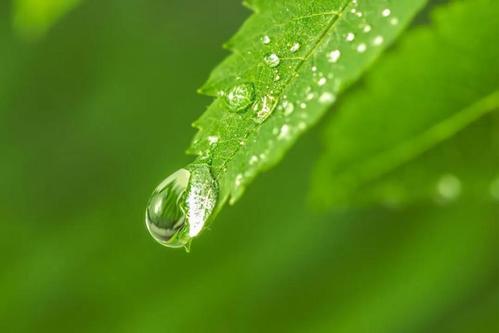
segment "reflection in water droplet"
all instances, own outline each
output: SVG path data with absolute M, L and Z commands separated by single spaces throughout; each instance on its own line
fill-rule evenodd
M 155 189 L 148 203 L 146 211 L 146 225 L 152 237 L 162 245 L 173 248 L 187 247 L 192 239 L 199 234 L 216 205 L 217 197 L 217 187 L 208 166 L 204 164 L 194 164 L 185 169 L 181 169 L 168 177 Z
M 265 62 L 268 66 L 273 68 L 278 66 L 280 63 L 280 59 L 278 55 L 274 53 L 272 53 L 265 56 L 264 59 Z
M 254 104 L 253 109 L 255 111 L 256 115 L 255 121 L 259 123 L 262 123 L 270 116 L 277 105 L 278 101 L 278 98 L 274 96 L 270 95 L 266 95 L 262 97 L 261 97 L 259 101 Z
M 255 97 L 255 92 L 253 84 L 249 83 L 243 83 L 233 86 L 225 95 L 225 101 L 230 110 L 236 112 L 241 111 L 245 109 L 250 106 L 253 102 Z

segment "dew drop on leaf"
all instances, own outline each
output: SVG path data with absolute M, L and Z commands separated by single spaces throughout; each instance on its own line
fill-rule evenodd
M 255 111 L 256 115 L 255 121 L 258 123 L 262 123 L 271 115 L 273 111 L 276 107 L 278 102 L 278 98 L 272 95 L 266 95 L 261 97 L 259 101 L 258 101 L 254 104 L 253 109 Z
M 262 35 L 262 43 L 266 45 L 270 44 L 271 40 L 269 36 L 268 35 L 264 35 L 263 37 Z
M 154 191 L 148 203 L 146 210 L 146 226 L 152 237 L 159 243 L 165 246 L 173 248 L 188 247 L 192 239 L 200 233 L 216 205 L 218 193 L 216 183 L 211 174 L 209 166 L 205 164 L 193 164 L 185 169 L 181 169 L 166 178 Z
M 339 59 L 341 55 L 341 51 L 339 50 L 333 50 L 328 54 L 328 58 L 329 62 L 334 63 L 336 63 Z
M 265 62 L 268 66 L 273 68 L 278 66 L 280 63 L 280 59 L 278 55 L 274 53 L 270 53 L 265 56 L 264 59 Z
M 294 43 L 293 44 L 290 49 L 290 52 L 293 53 L 297 52 L 300 48 L 301 47 L 300 43 L 296 42 Z
M 231 88 L 225 95 L 225 101 L 230 110 L 236 112 L 241 111 L 245 109 L 250 106 L 253 102 L 255 97 L 255 92 L 254 85 L 250 83 L 241 83 L 243 84 L 238 84 Z
M 358 51 L 356 52 L 363 53 L 367 50 L 367 45 L 364 43 L 362 43 L 358 45 L 356 49 Z
M 353 41 L 355 38 L 355 34 L 351 32 L 350 32 L 345 36 L 345 40 L 351 42 L 349 41 Z

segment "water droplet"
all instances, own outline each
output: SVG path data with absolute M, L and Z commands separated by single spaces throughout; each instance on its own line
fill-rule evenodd
M 326 104 L 331 103 L 335 101 L 335 97 L 332 93 L 328 92 L 323 92 L 319 98 L 319 102 L 323 104 Z
M 292 102 L 286 101 L 283 104 L 284 115 L 287 116 L 288 116 L 293 113 L 294 109 L 294 104 Z
M 366 24 L 363 28 L 363 32 L 366 33 L 370 32 L 372 29 L 372 27 L 368 24 Z
M 243 179 L 243 175 L 242 174 L 238 174 L 235 179 L 235 183 L 236 187 L 239 187 L 242 183 Z
M 354 40 L 355 38 L 355 34 L 351 32 L 349 33 L 345 36 L 345 40 L 350 42 Z
M 218 143 L 219 139 L 219 137 L 217 136 L 208 136 L 208 141 L 210 145 L 213 145 Z
M 379 46 L 380 45 L 384 42 L 384 38 L 381 36 L 379 35 L 375 37 L 373 41 L 373 45 Z
M 280 63 L 280 59 L 278 55 L 274 53 L 272 53 L 265 56 L 264 59 L 265 62 L 268 66 L 273 68 L 278 66 Z
M 236 112 L 244 110 L 252 104 L 254 100 L 255 96 L 255 92 L 253 84 L 249 83 L 244 83 L 233 86 L 225 95 L 225 101 L 230 110 Z
M 251 157 L 249 161 L 249 164 L 252 165 L 256 164 L 258 161 L 258 156 L 255 155 L 251 156 Z
M 289 125 L 285 124 L 281 127 L 278 138 L 281 139 L 285 139 L 289 138 L 290 129 Z
M 327 83 L 327 79 L 324 77 L 322 77 L 322 78 L 318 80 L 317 84 L 320 86 L 322 86 L 326 84 Z
M 332 50 L 328 55 L 329 62 L 336 63 L 339 59 L 341 55 L 341 51 L 339 50 Z
M 317 66 L 314 66 L 311 68 L 312 72 L 316 72 L 317 70 Z
M 263 123 L 272 113 L 277 105 L 278 101 L 278 98 L 272 95 L 266 95 L 262 97 L 261 97 L 259 101 L 258 102 L 254 104 L 253 109 L 255 111 L 256 115 L 255 121 L 259 123 Z
M 364 43 L 362 43 L 358 45 L 357 48 L 357 52 L 362 53 L 364 53 L 366 51 L 367 47 L 368 46 Z
M 174 248 L 187 247 L 192 239 L 200 233 L 216 205 L 217 197 L 217 187 L 208 166 L 204 164 L 193 164 L 187 169 L 181 169 L 168 177 L 155 189 L 148 203 L 146 211 L 146 226 L 151 235 L 156 241 L 165 246 Z
M 437 183 L 437 192 L 440 198 L 446 201 L 451 201 L 457 199 L 461 193 L 461 181 L 455 176 L 451 174 L 446 174 L 441 177 Z
M 387 17 L 391 15 L 391 10 L 388 8 L 387 8 L 382 11 L 382 15 L 383 17 Z
M 263 44 L 267 45 L 270 44 L 271 40 L 269 36 L 267 35 L 263 35 L 261 39 Z
M 294 43 L 293 44 L 290 49 L 290 52 L 293 53 L 297 52 L 300 48 L 301 47 L 300 43 L 296 42 Z
M 399 24 L 399 19 L 395 17 L 394 17 L 390 19 L 390 24 L 394 26 Z

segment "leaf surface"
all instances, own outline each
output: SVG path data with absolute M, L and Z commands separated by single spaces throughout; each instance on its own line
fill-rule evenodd
M 396 1 L 386 0 L 365 1 L 343 0 L 299 1 L 292 0 L 272 1 L 254 0 L 246 3 L 255 13 L 245 23 L 241 29 L 225 46 L 233 52 L 213 72 L 201 92 L 215 97 L 215 101 L 194 125 L 199 130 L 188 152 L 210 160 L 213 174 L 220 186 L 219 209 L 229 198 L 232 204 L 240 197 L 245 188 L 258 173 L 276 164 L 302 133 L 317 121 L 334 102 L 338 94 L 358 78 L 387 45 L 391 43 L 424 4 L 425 0 Z M 241 112 L 231 112 L 226 101 L 232 88 L 241 84 L 254 86 L 254 103 Z M 258 123 L 256 114 L 266 108 L 269 117 Z
M 497 151 L 490 150 L 497 146 L 497 126 L 493 127 L 492 118 L 487 118 L 486 124 L 477 125 L 481 130 L 474 130 L 475 136 L 464 134 L 470 140 L 467 144 L 461 136 L 455 143 L 449 142 L 457 133 L 499 106 L 499 54 L 497 44 L 492 42 L 499 30 L 499 24 L 496 18 L 499 11 L 499 3 L 489 0 L 474 1 L 459 1 L 442 7 L 435 12 L 432 26 L 418 28 L 408 33 L 399 46 L 382 60 L 373 72 L 368 75 L 364 85 L 352 93 L 328 126 L 325 137 L 326 150 L 314 175 L 314 201 L 323 206 L 357 201 L 372 189 L 372 200 L 384 201 L 385 195 L 407 199 L 417 197 L 407 192 L 426 193 L 427 198 L 438 177 L 461 166 L 473 171 L 473 159 L 489 165 L 497 163 Z M 373 182 L 380 179 L 394 170 L 420 158 L 424 159 L 417 162 L 406 183 L 413 185 L 403 191 L 386 182 L 385 189 L 373 188 Z M 437 145 L 437 152 L 424 154 Z M 490 182 L 490 171 L 485 179 Z

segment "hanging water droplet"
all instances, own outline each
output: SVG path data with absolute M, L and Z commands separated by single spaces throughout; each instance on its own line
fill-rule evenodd
M 300 43 L 296 42 L 294 43 L 293 44 L 290 49 L 290 52 L 293 53 L 297 52 L 300 48 L 301 47 Z
M 280 59 L 278 55 L 274 53 L 270 53 L 265 56 L 264 59 L 265 62 L 268 66 L 273 68 L 278 66 L 280 63 Z
M 276 107 L 278 102 L 278 98 L 272 95 L 266 95 L 261 97 L 259 101 L 254 104 L 253 109 L 255 111 L 256 115 L 255 121 L 258 123 L 263 123 L 272 113 Z
M 231 88 L 225 95 L 225 101 L 230 110 L 236 112 L 241 111 L 245 109 L 250 106 L 253 102 L 255 97 L 255 92 L 254 85 L 250 83 L 241 83 L 243 84 L 238 84 Z
M 155 189 L 148 203 L 146 211 L 146 225 L 151 235 L 156 241 L 165 246 L 174 248 L 187 247 L 193 238 L 200 233 L 215 207 L 217 199 L 217 187 L 207 164 L 193 164 L 187 169 L 181 169 L 168 177 Z

